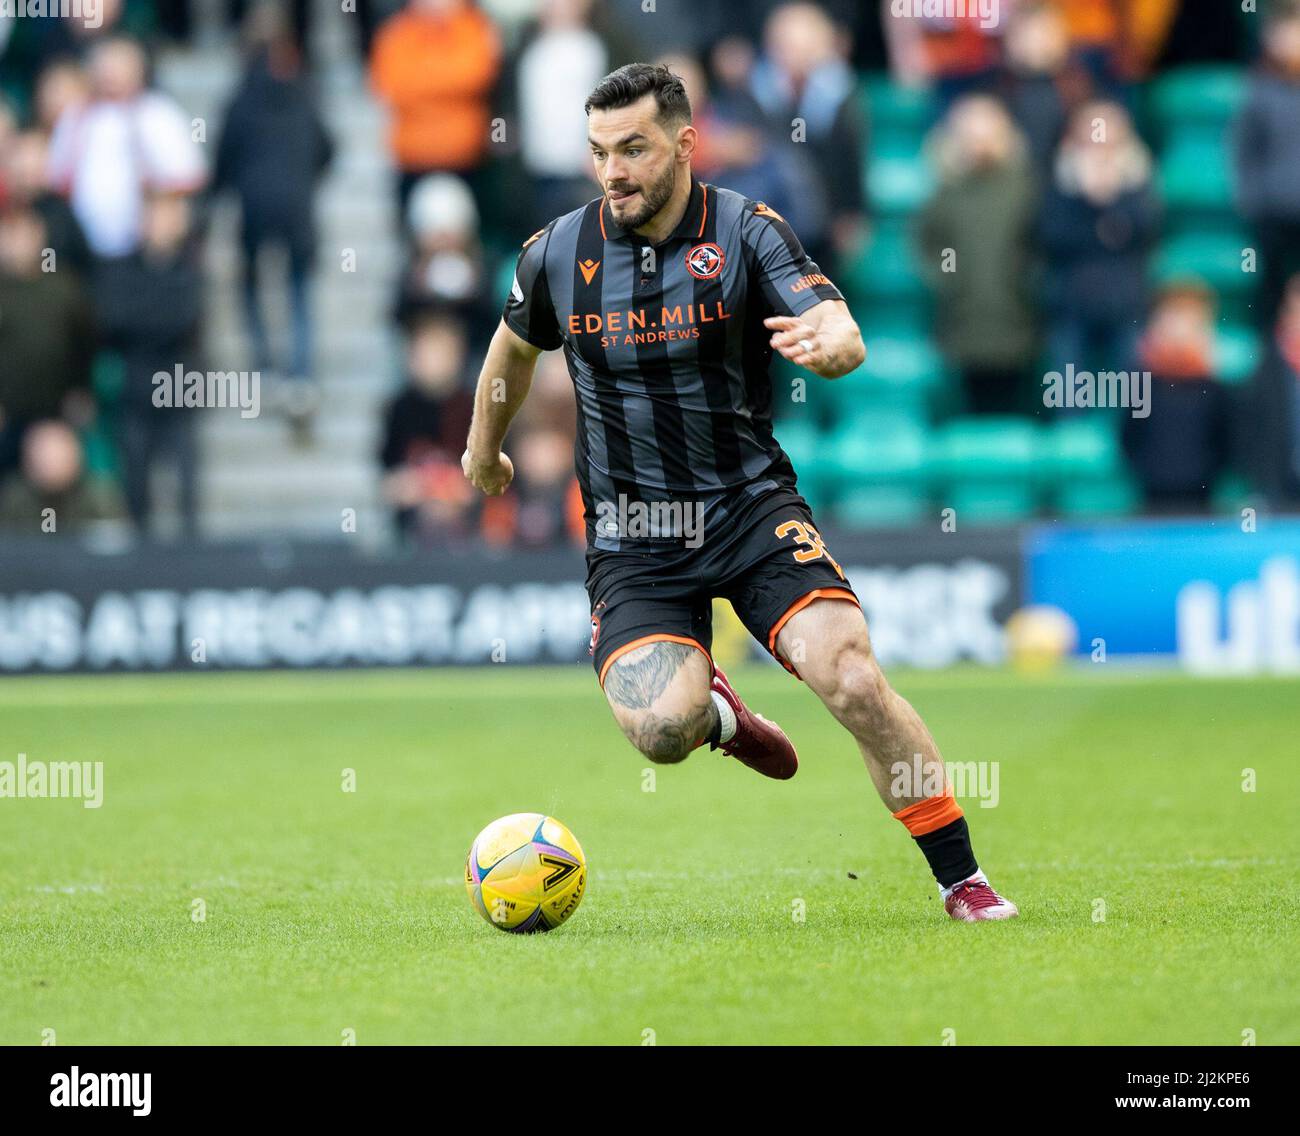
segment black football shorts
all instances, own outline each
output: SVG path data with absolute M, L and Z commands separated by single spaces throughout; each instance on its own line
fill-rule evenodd
M 857 601 L 844 573 L 821 539 L 806 501 L 794 490 L 779 486 L 740 507 L 721 507 L 706 515 L 698 548 L 677 544 L 652 550 L 622 551 L 588 550 L 587 591 L 592 605 L 590 653 L 602 686 L 610 666 L 620 655 L 652 641 L 674 641 L 696 646 L 711 660 L 713 598 L 726 598 L 750 633 L 792 673 L 796 671 L 776 654 L 776 637 L 787 619 L 818 596 Z

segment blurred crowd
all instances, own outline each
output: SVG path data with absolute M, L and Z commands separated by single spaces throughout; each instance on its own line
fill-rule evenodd
M 1259 19 L 1258 55 L 1228 141 L 1235 167 L 1236 212 L 1249 226 L 1240 269 L 1255 274 L 1249 310 L 1261 336 L 1262 358 L 1248 398 L 1230 402 L 1217 369 L 1218 300 L 1210 285 L 1192 275 L 1153 282 L 1151 257 L 1166 227 L 1153 153 L 1137 127 L 1138 93 L 1177 24 L 1138 19 L 1154 6 L 1021 0 L 997 34 L 968 24 L 966 37 L 938 35 L 945 49 L 929 53 L 943 114 L 928 140 L 938 185 L 919 218 L 918 242 L 938 300 L 933 334 L 960 374 L 967 407 L 976 413 L 1017 413 L 1030 409 L 1045 370 L 1150 372 L 1154 413 L 1125 423 L 1122 442 L 1149 511 L 1200 512 L 1210 507 L 1216 480 L 1235 464 L 1246 470 L 1269 505 L 1300 506 L 1300 321 L 1300 5 L 1282 2 L 1266 6 Z M 1188 4 L 1184 15 L 1203 39 L 1189 61 L 1215 60 L 1240 37 L 1239 25 L 1217 24 L 1208 6 Z M 959 270 L 942 271 L 944 249 L 960 249 Z M 1127 40 L 1113 15 L 1126 14 L 1131 21 Z
M 478 362 L 495 326 L 519 242 L 552 218 L 596 196 L 581 106 L 606 72 L 633 59 L 665 60 L 686 80 L 701 137 L 697 176 L 772 204 L 834 280 L 871 255 L 874 221 L 867 193 L 871 127 L 862 88 L 869 72 L 936 93 L 926 154 L 937 188 L 918 216 L 913 238 L 935 296 L 931 334 L 958 375 L 968 412 L 1031 414 L 1042 364 L 1150 369 L 1169 409 L 1126 428 L 1125 447 L 1152 509 L 1201 510 L 1234 448 L 1215 367 L 1216 296 L 1202 281 L 1178 280 L 1153 289 L 1149 261 L 1163 221 L 1154 163 L 1135 105 L 1144 83 L 1179 63 L 1236 62 L 1249 69 L 1248 93 L 1234 130 L 1239 205 L 1261 260 L 1252 311 L 1266 347 L 1252 385 L 1257 433 L 1247 449 L 1254 485 L 1272 504 L 1300 504 L 1300 10 L 1265 0 L 1253 37 L 1232 6 L 1206 0 L 1000 0 L 998 20 L 926 14 L 945 5 L 859 1 L 643 4 L 611 0 L 359 0 L 344 7 L 372 96 L 384 105 L 404 261 L 391 312 L 404 346 L 379 450 L 383 494 L 402 539 L 420 547 L 477 537 L 527 547 L 581 538 L 581 520 L 572 473 L 573 407 L 562 355 L 543 356 L 531 397 L 509 440 L 518 480 L 506 497 L 486 502 L 470 492 L 458 470 Z M 172 475 L 184 531 L 198 529 L 196 416 L 152 405 L 154 373 L 202 369 L 205 216 L 218 195 L 238 203 L 243 271 L 240 300 L 254 366 L 281 379 L 285 412 L 305 433 L 317 408 L 311 287 L 315 266 L 314 198 L 335 150 L 314 89 L 312 5 L 227 4 L 221 33 L 243 57 L 241 78 L 207 138 L 153 78 L 157 51 L 186 52 L 200 34 L 191 0 L 104 0 L 98 28 L 72 18 L 0 18 L 0 522 L 30 526 L 46 507 L 62 519 L 116 515 L 147 531 L 158 472 Z M 282 248 L 289 323 L 282 337 L 261 309 L 263 247 Z M 961 250 L 959 271 L 941 270 L 950 249 Z
M 293 299 L 293 353 L 285 368 L 289 378 L 310 380 L 311 330 L 307 289 L 312 253 L 311 194 L 330 153 L 290 22 L 268 7 L 240 15 L 247 66 L 211 147 L 205 129 L 152 81 L 151 48 L 186 31 L 185 6 L 104 0 L 96 27 L 74 17 L 16 18 L 0 26 L 0 313 L 0 523 L 25 531 L 53 532 L 89 519 L 120 520 L 148 533 L 159 474 L 170 475 L 181 533 L 190 538 L 198 532 L 198 456 L 195 408 L 160 404 L 155 375 L 205 373 L 202 336 L 207 295 L 202 255 L 207 205 L 215 193 L 230 192 L 241 206 L 247 327 L 257 367 L 269 372 L 274 366 L 257 301 L 257 251 L 268 241 L 286 246 Z

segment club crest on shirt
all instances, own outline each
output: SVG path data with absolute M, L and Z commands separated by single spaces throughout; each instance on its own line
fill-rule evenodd
M 719 246 L 713 243 L 704 243 L 692 247 L 686 255 L 686 266 L 692 275 L 700 279 L 707 279 L 717 276 L 721 270 L 726 259 Z

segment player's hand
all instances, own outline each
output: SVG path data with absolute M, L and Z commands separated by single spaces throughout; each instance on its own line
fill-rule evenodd
M 815 371 L 826 362 L 826 356 L 818 337 L 818 331 L 798 317 L 774 316 L 764 320 L 764 326 L 773 331 L 770 343 L 773 349 L 795 364 Z
M 490 457 L 480 457 L 473 455 L 468 448 L 462 456 L 462 469 L 467 479 L 477 488 L 489 496 L 500 496 L 513 480 L 513 465 L 509 457 L 500 451 Z

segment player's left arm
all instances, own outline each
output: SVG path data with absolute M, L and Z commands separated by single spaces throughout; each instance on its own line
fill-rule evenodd
M 839 290 L 806 253 L 791 227 L 780 214 L 761 202 L 747 201 L 741 219 L 740 234 L 750 270 L 762 291 L 772 315 L 764 320 L 765 327 L 772 332 L 770 347 L 789 360 L 825 378 L 838 378 L 859 367 L 866 355 L 860 332 Z
M 770 341 L 773 349 L 792 362 L 828 379 L 838 378 L 856 369 L 865 360 L 865 348 L 859 328 L 843 299 L 824 299 L 796 316 L 773 316 L 765 319 L 764 324 L 773 334 Z

